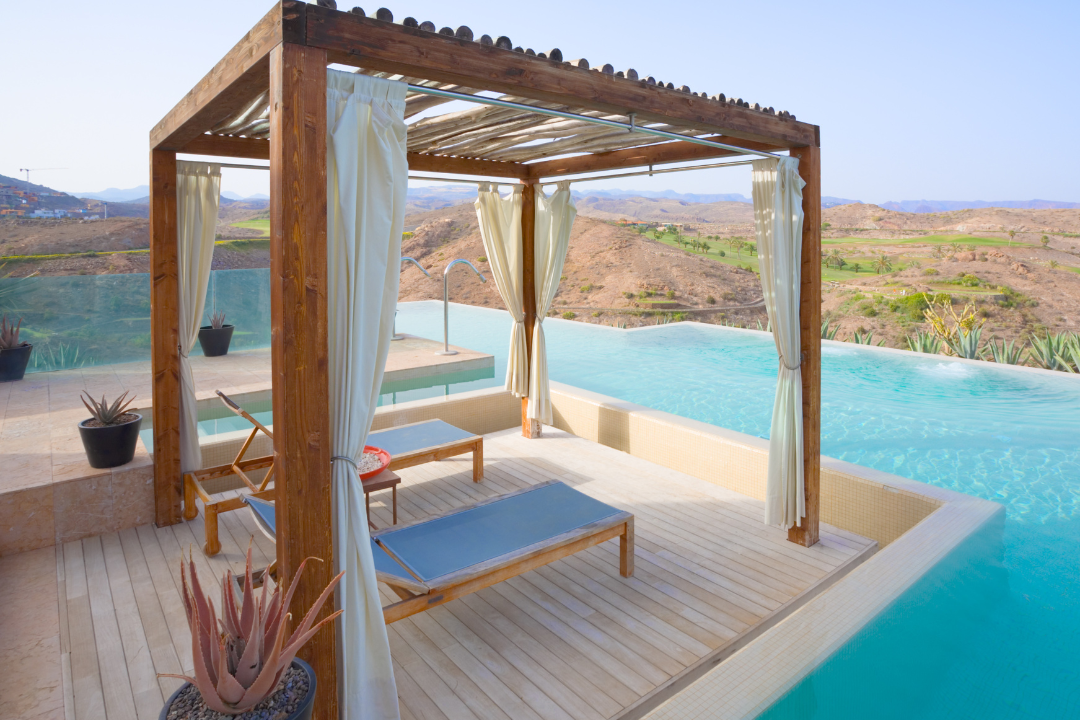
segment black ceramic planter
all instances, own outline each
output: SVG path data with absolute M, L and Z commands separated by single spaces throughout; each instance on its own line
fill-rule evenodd
M 211 326 L 205 326 L 200 328 L 198 339 L 203 351 L 204 356 L 211 357 L 227 355 L 234 327 L 233 325 L 225 325 L 220 328 L 216 329 Z
M 0 382 L 16 381 L 23 378 L 31 353 L 33 345 L 25 344 L 18 347 L 9 349 L 0 349 Z
M 110 468 L 126 464 L 132 461 L 143 416 L 133 413 L 137 418 L 122 424 L 88 428 L 85 424 L 93 418 L 82 421 L 78 427 L 89 464 L 94 468 Z
M 288 716 L 284 720 L 310 720 L 312 714 L 317 682 L 313 669 L 305 662 L 295 657 L 291 664 L 307 673 L 308 685 L 308 692 L 298 709 Z M 175 700 L 185 689 L 189 687 L 191 683 L 184 683 L 177 691 L 172 694 L 166 702 L 159 716 L 159 720 L 168 720 L 169 710 Z

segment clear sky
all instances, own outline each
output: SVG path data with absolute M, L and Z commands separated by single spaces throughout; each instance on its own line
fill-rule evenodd
M 770 2 L 595 2 L 552 0 L 542 3 L 411 0 L 389 6 L 398 21 L 408 15 L 443 26 L 469 25 L 476 34 L 507 35 L 516 43 L 542 52 L 558 46 L 567 58 L 585 57 L 595 66 L 606 62 L 711 94 L 720 92 L 788 111 L 822 127 L 824 194 L 873 202 L 909 199 L 964 200 L 1080 200 L 1080 85 L 1077 37 L 1080 32 L 1080 1 L 1038 0 L 1031 2 Z M 198 3 L 122 0 L 93 3 L 56 0 L 46 3 L 8 2 L 0 33 L 0 174 L 16 177 L 19 168 L 67 168 L 31 173 L 31 180 L 67 191 L 90 191 L 147 184 L 149 130 L 271 6 L 267 0 L 233 0 Z M 749 173 L 743 168 L 618 181 L 615 187 L 704 193 L 749 192 Z M 245 195 L 268 190 L 265 172 L 227 172 L 223 188 Z

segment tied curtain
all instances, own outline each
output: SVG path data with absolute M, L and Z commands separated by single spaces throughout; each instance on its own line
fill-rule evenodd
M 755 226 L 764 299 L 779 359 L 777 386 L 772 417 L 767 479 L 765 523 L 787 529 L 795 525 L 801 526 L 801 520 L 805 515 L 800 321 L 799 317 L 803 220 L 802 191 L 805 183 L 798 174 L 799 161 L 795 158 L 754 160 L 752 173 Z
M 526 416 L 546 424 L 553 424 L 545 341 L 542 323 L 550 309 L 557 291 L 567 252 L 570 234 L 577 211 L 572 199 L 569 181 L 562 181 L 557 184 L 555 192 L 549 197 L 543 194 L 542 188 L 537 187 L 536 198 L 534 251 L 536 317 L 533 332 L 532 355 L 530 364 L 529 399 Z
M 484 183 L 479 186 L 475 207 L 488 264 L 501 297 L 514 321 L 510 342 L 505 389 L 517 397 L 527 397 L 529 386 L 527 349 L 523 307 L 522 196 L 522 186 L 517 184 L 506 198 L 499 195 L 497 186 Z
M 177 161 L 177 190 L 180 375 L 180 448 L 182 473 L 202 469 L 202 460 L 197 431 L 197 409 L 194 382 L 189 355 L 198 339 L 211 269 L 220 197 L 221 165 L 199 162 Z
M 356 470 L 374 417 L 388 353 L 398 295 L 401 246 L 407 186 L 406 126 L 404 119 L 406 84 L 369 76 L 328 69 L 327 96 L 327 206 L 328 314 L 334 556 L 336 571 L 347 570 L 336 594 L 343 613 L 337 624 L 339 655 L 339 685 L 341 716 L 347 720 L 396 720 L 399 716 L 396 687 L 370 543 L 363 489 Z

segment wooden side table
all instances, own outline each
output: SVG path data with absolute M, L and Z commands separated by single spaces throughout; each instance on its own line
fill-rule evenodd
M 391 470 L 387 469 L 372 477 L 362 480 L 362 485 L 365 495 L 365 500 L 369 523 L 370 525 L 370 493 L 380 490 L 388 489 L 392 489 L 392 501 L 393 523 L 396 526 L 397 518 L 396 495 L 396 487 L 401 481 L 400 477 Z

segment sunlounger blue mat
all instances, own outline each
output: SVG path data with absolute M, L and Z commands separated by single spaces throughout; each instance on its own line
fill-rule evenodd
M 371 540 L 371 547 L 376 570 L 389 575 L 402 578 L 411 582 L 416 582 L 410 575 L 373 540 Z M 248 496 L 243 499 L 251 507 L 258 521 L 272 537 L 276 537 L 276 511 L 273 503 Z
M 407 426 L 383 430 L 369 433 L 367 444 L 387 451 L 392 457 L 452 442 L 465 440 L 474 437 L 474 435 L 438 419 Z
M 378 533 L 378 540 L 425 582 L 549 539 L 621 512 L 560 482 L 554 482 L 531 490 L 400 529 L 390 529 Z

